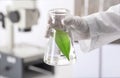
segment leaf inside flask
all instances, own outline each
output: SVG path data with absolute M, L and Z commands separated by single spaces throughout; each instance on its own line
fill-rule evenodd
M 58 47 L 64 55 L 64 57 L 65 55 L 67 59 L 70 60 L 69 54 L 70 56 L 70 50 L 71 46 L 69 45 L 71 45 L 70 38 L 67 32 L 61 31 L 63 30 L 56 29 L 55 40 L 56 43 Z

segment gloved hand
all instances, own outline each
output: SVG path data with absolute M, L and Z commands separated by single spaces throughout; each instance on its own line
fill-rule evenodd
M 85 39 L 89 38 L 89 28 L 86 21 L 82 18 L 78 16 L 68 16 L 64 18 L 63 23 L 63 24 L 69 28 L 72 32 L 73 33 L 73 37 L 75 40 L 76 42 L 76 40 Z

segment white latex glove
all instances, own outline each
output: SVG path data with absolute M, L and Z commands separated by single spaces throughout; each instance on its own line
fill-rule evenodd
M 89 27 L 87 25 L 86 21 L 84 21 L 81 17 L 77 16 L 67 16 L 63 21 L 64 25 L 65 25 L 70 29 L 71 29 L 73 36 L 74 40 L 77 41 L 82 39 L 86 39 L 89 38 Z
M 90 44 L 91 40 L 90 37 L 90 33 L 88 25 L 86 21 L 87 20 L 83 20 L 85 19 L 78 16 L 68 16 L 63 20 L 63 24 L 69 28 L 72 34 L 73 40 L 79 42 L 80 46 L 82 51 L 87 52 L 88 52 L 90 48 Z M 86 43 L 87 41 L 87 45 Z

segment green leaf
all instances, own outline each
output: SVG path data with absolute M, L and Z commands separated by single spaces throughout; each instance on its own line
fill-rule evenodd
M 66 34 L 68 33 L 61 30 L 56 29 L 55 40 L 56 43 L 58 47 L 61 51 L 66 57 L 69 61 L 70 60 L 69 56 L 70 52 L 70 47 L 71 43 L 70 42 L 70 38 L 68 34 Z

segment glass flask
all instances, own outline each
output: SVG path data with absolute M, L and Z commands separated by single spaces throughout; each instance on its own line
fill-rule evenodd
M 70 33 L 71 33 L 69 29 L 65 27 L 67 27 L 68 26 L 64 26 L 62 22 L 64 18 L 68 15 L 70 15 L 70 14 L 69 10 L 62 8 L 56 8 L 58 9 L 54 9 L 50 10 L 48 16 L 49 14 L 48 24 L 49 28 L 47 32 L 47 34 L 46 34 L 49 39 L 49 40 L 46 51 L 44 57 L 44 62 L 49 65 L 57 66 L 58 64 L 58 66 L 61 65 L 68 65 L 76 62 L 76 58 L 75 51 L 73 46 L 72 37 Z M 71 44 L 70 55 L 69 53 L 70 60 L 67 59 L 66 56 L 64 56 L 58 47 L 55 41 L 55 32 L 56 32 L 55 28 L 62 30 L 68 33 L 70 37 Z

